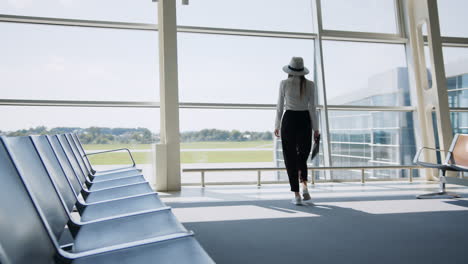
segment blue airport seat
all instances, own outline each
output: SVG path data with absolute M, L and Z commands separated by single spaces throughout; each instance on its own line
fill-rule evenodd
M 62 137 L 65 139 L 62 141 L 66 141 L 69 145 L 79 164 L 83 171 L 92 182 L 104 181 L 137 176 L 142 176 L 142 172 L 135 167 L 136 165 L 132 157 L 133 164 L 134 165 L 125 170 L 114 170 L 104 173 L 98 173 L 93 169 L 88 168 L 87 164 L 90 163 L 86 156 L 91 154 L 85 154 L 83 158 L 78 147 L 71 134 L 64 134 L 59 136 L 59 138 Z M 102 153 L 106 153 L 110 151 L 106 151 Z M 85 162 L 85 158 L 87 161 L 89 162 Z
M 43 163 L 35 149 L 31 138 L 27 137 L 20 137 L 10 138 L 2 137 L 1 139 L 14 163 L 23 182 L 28 188 L 30 194 L 37 202 L 36 206 L 44 212 L 44 219 L 51 228 L 55 237 L 59 240 L 67 224 L 75 240 L 73 248 L 76 252 L 89 250 L 123 244 L 171 235 L 189 233 L 176 219 L 169 207 L 165 207 L 132 215 L 127 215 L 85 222 L 73 218 L 61 194 L 57 191 L 49 177 Z
M 71 134 L 66 134 L 68 139 L 74 143 L 79 153 L 83 159 L 83 161 L 87 167 L 91 175 L 100 176 L 98 175 L 117 172 L 130 171 L 136 171 L 134 170 L 141 171 L 136 168 L 136 164 L 134 160 L 133 156 L 129 150 L 125 148 L 119 149 L 106 150 L 101 152 L 86 153 L 83 146 L 76 133 L 69 133 Z M 89 160 L 88 156 L 93 155 L 98 155 L 111 152 L 121 151 L 126 150 L 129 156 L 133 163 L 132 166 L 125 166 L 108 170 L 97 171 L 93 168 L 91 163 Z
M 58 136 L 47 136 L 62 166 L 67 167 L 66 174 L 71 180 L 75 181 L 75 178 L 78 182 L 78 186 L 85 188 L 82 193 L 86 199 L 90 199 L 95 202 L 99 200 L 105 198 L 106 194 L 113 195 L 121 189 L 133 189 L 134 195 L 143 194 L 140 192 L 147 193 L 152 193 L 153 191 L 150 185 L 141 177 L 131 177 L 95 183 L 90 183 L 81 169 L 78 163 L 72 154 L 70 154 L 71 148 L 66 144 L 61 144 Z M 113 196 L 107 199 L 114 199 L 117 197 Z M 99 184 L 97 189 L 94 184 Z M 98 199 L 95 197 L 97 196 L 102 197 Z
M 91 175 L 82 159 L 79 154 L 77 150 L 74 146 L 67 138 L 65 134 L 55 135 L 58 139 L 68 158 L 72 161 L 76 162 L 77 168 L 83 175 L 83 177 L 88 184 L 92 184 L 96 182 L 106 181 L 111 180 L 120 179 L 124 180 L 125 179 L 140 178 L 144 179 L 142 174 L 138 171 L 120 173 L 113 173 L 102 175 L 98 178 Z
M 423 167 L 435 169 L 438 169 L 440 173 L 439 178 L 439 188 L 438 192 L 430 193 L 416 196 L 418 199 L 437 198 L 460 198 L 461 196 L 456 193 L 446 191 L 446 183 L 453 180 L 450 179 L 454 177 L 446 177 L 446 171 L 464 172 L 468 172 L 468 135 L 464 134 L 456 134 L 453 139 L 449 150 L 447 151 L 426 147 L 420 149 L 415 156 L 413 162 Z M 424 150 L 430 150 L 434 152 L 446 152 L 446 160 L 442 163 L 432 163 L 419 160 L 421 155 Z M 454 179 L 454 184 L 459 184 L 468 185 L 467 181 L 463 179 Z
M 112 186 L 109 184 L 109 188 L 98 186 L 102 188 L 92 188 L 96 185 L 86 184 L 85 177 L 74 158 L 69 159 L 65 152 L 65 150 L 60 143 L 57 136 L 47 136 L 48 139 L 66 175 L 72 184 L 76 193 L 81 193 L 85 201 L 89 203 L 121 198 L 127 197 L 129 194 L 119 192 L 123 189 L 129 189 L 134 192 L 132 196 L 154 193 L 154 192 L 146 181 L 136 181 L 138 182 L 117 186 Z M 134 188 L 144 188 L 144 193 L 140 193 Z M 110 183 L 115 181 L 107 181 Z
M 57 236 L 64 231 L 64 218 L 59 206 L 53 206 L 57 201 L 52 192 L 47 192 L 49 188 L 44 188 L 42 195 L 36 195 L 35 190 L 44 187 L 39 180 L 24 179 L 20 174 L 34 172 L 43 172 L 44 168 L 32 164 L 27 168 L 16 167 L 12 160 L 18 161 L 18 156 L 26 155 L 20 151 L 16 154 L 8 153 L 4 144 L 6 138 L 2 137 L 0 141 L 0 177 L 3 181 L 0 185 L 0 199 L 4 201 L 0 207 L 0 215 L 2 220 L 0 224 L 0 246 L 1 252 L 0 260 L 5 264 L 27 264 L 31 263 L 40 264 L 66 263 L 85 264 L 105 264 L 109 263 L 138 264 L 155 262 L 160 263 L 214 263 L 208 255 L 194 238 L 192 233 L 180 233 L 117 245 L 78 252 L 72 250 L 67 252 L 59 246 Z M 9 144 L 9 149 L 21 147 L 22 143 L 15 140 Z M 33 152 L 24 163 L 28 162 L 35 156 Z M 104 232 L 102 236 L 108 236 Z
M 157 193 L 152 193 L 121 199 L 111 200 L 107 199 L 107 202 L 89 203 L 79 201 L 81 189 L 78 182 L 76 191 L 73 189 L 73 184 L 66 175 L 64 168 L 68 167 L 68 172 L 71 173 L 71 168 L 67 165 L 62 166 L 56 156 L 46 136 L 30 136 L 34 146 L 42 160 L 51 179 L 55 187 L 61 194 L 68 210 L 72 211 L 73 207 L 76 206 L 81 216 L 81 221 L 89 221 L 105 217 L 109 217 L 143 211 L 152 210 L 165 207 L 164 203 L 160 200 Z

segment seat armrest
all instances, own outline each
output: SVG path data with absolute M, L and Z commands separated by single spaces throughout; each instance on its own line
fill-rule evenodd
M 468 167 L 463 166 L 454 164 L 447 165 L 453 169 L 453 170 L 457 171 L 468 172 Z
M 427 147 L 423 147 L 419 149 L 414 158 L 413 163 L 423 166 L 423 167 L 438 168 L 446 167 L 446 165 L 444 164 L 433 163 L 420 161 L 419 159 L 421 154 L 424 150 L 432 150 L 436 152 L 447 152 L 444 150 Z
M 128 154 L 132 162 L 132 167 L 135 167 L 136 165 L 134 158 L 131 152 L 128 148 L 119 148 L 121 149 L 105 150 L 107 151 L 94 152 L 83 155 L 83 157 L 88 158 L 88 156 L 95 155 L 103 154 L 108 153 L 120 151 L 126 151 Z

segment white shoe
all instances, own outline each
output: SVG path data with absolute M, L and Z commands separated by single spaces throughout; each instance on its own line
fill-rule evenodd
M 302 202 L 302 198 L 300 196 L 296 196 L 298 197 L 293 198 L 292 203 L 296 205 L 303 205 Z

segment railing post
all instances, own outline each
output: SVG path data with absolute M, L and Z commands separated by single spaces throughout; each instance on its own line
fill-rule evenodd
M 201 181 L 202 187 L 205 187 L 205 171 L 201 171 Z
M 413 169 L 411 168 L 409 168 L 409 182 L 412 183 L 413 181 Z
M 314 171 L 315 170 L 311 169 L 311 175 L 312 181 L 312 185 L 315 185 L 315 178 Z
M 362 168 L 361 171 L 361 183 L 364 184 L 365 182 L 365 169 Z
M 257 186 L 261 186 L 261 172 L 259 169 L 257 172 Z

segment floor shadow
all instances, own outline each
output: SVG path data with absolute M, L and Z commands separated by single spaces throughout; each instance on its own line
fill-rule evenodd
M 464 200 L 454 200 L 452 201 L 445 201 L 445 203 L 454 205 L 463 207 L 467 207 L 468 209 L 468 201 Z
M 269 207 L 267 205 L 273 204 L 276 206 L 282 207 L 284 206 L 288 209 L 301 210 L 309 207 L 307 206 L 297 206 L 291 203 L 289 199 L 273 199 L 253 200 L 249 200 L 245 200 L 237 201 L 212 201 L 192 202 L 188 203 L 174 202 L 166 202 L 167 205 L 176 208 L 187 208 L 200 207 L 223 206 L 248 205 L 254 205 L 264 207 Z M 314 198 L 309 202 L 315 204 L 319 203 L 321 204 L 329 202 L 372 201 L 382 201 L 399 200 L 403 200 L 416 199 L 416 195 L 401 195 L 397 196 L 373 196 L 365 197 L 367 196 L 359 197 L 354 196 L 346 197 L 334 197 Z
M 413 264 L 424 263 L 467 263 L 468 255 L 466 248 L 468 244 L 468 226 L 466 222 L 468 211 L 459 211 L 389 214 L 370 214 L 348 208 L 327 205 L 313 206 L 295 206 L 291 204 L 293 210 L 313 213 L 315 217 L 307 217 L 247 220 L 235 220 L 211 222 L 197 222 L 183 224 L 189 229 L 194 231 L 198 240 L 217 263 L 335 263 L 409 263 Z M 288 211 L 291 207 L 282 201 L 260 201 L 253 204 L 267 208 Z M 229 206 L 237 203 L 218 203 L 218 206 Z

